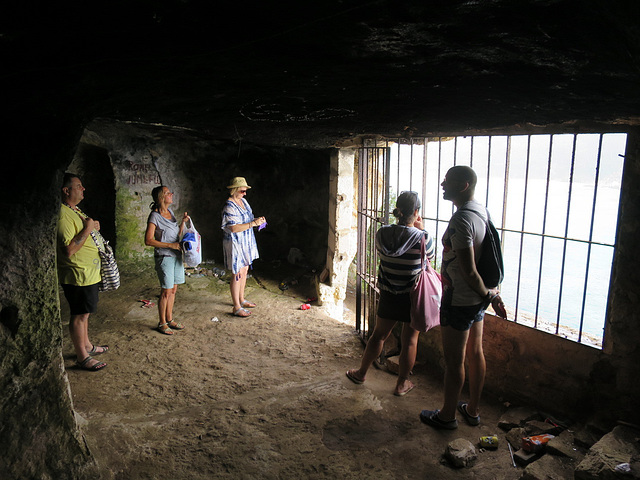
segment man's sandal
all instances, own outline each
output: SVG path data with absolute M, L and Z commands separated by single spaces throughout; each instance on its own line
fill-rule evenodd
M 169 327 L 168 323 L 164 322 L 166 323 L 162 323 L 157 326 L 157 330 L 161 333 L 167 335 L 173 335 L 173 330 Z
M 97 371 L 107 366 L 105 362 L 98 361 L 94 364 L 90 366 L 87 365 L 91 360 L 95 360 L 91 356 L 87 356 L 83 361 L 75 361 L 78 368 L 89 371 Z
M 92 346 L 91 350 L 87 351 L 88 355 L 98 355 L 106 353 L 109 351 L 109 347 L 106 345 L 102 345 L 98 346 L 92 345 Z M 101 348 L 103 350 L 99 351 L 98 352 L 97 348 Z
M 172 320 L 168 322 L 168 326 L 176 330 L 181 330 L 185 328 L 185 326 L 179 322 L 177 322 L 173 320 Z
M 253 308 L 257 306 L 255 303 L 246 300 L 241 303 L 241 307 L 246 308 Z
M 251 312 L 242 307 L 240 308 L 239 308 L 232 313 L 234 316 L 243 317 L 249 317 L 251 314 Z

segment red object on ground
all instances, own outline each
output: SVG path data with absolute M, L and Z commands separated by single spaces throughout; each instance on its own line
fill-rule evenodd
M 311 308 L 310 304 L 306 303 L 304 305 L 303 303 L 300 307 L 301 310 L 309 310 Z
M 539 451 L 544 448 L 550 439 L 554 438 L 554 435 L 548 434 L 539 435 L 522 438 L 522 449 L 527 452 L 534 453 Z

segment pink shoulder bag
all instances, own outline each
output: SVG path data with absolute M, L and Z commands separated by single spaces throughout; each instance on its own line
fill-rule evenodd
M 440 274 L 433 269 L 428 261 L 425 263 L 425 240 L 423 235 L 421 243 L 421 272 L 416 283 L 410 293 L 411 303 L 411 307 L 410 312 L 411 320 L 410 324 L 412 328 L 421 332 L 425 332 L 434 327 L 440 324 L 439 318 L 442 293 L 442 284 Z

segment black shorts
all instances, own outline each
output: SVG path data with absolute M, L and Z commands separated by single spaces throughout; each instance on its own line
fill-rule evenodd
M 410 312 L 411 302 L 409 293 L 394 294 L 381 289 L 378 304 L 377 315 L 381 318 L 407 323 L 410 323 Z
M 71 315 L 80 315 L 88 313 L 93 313 L 97 311 L 98 297 L 98 283 L 88 286 L 78 286 L 67 284 L 62 284 L 65 297 L 69 304 Z

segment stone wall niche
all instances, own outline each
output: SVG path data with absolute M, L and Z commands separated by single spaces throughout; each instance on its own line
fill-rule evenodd
M 144 234 L 152 200 L 151 192 L 156 186 L 165 185 L 174 193 L 174 203 L 171 207 L 177 217 L 188 211 L 202 237 L 203 260 L 222 266 L 223 262 L 221 211 L 228 198 L 228 186 L 231 177 L 244 176 L 251 187 L 246 197 L 255 216 L 266 216 L 268 226 L 256 234 L 260 258 L 254 265 L 256 275 L 264 274 L 264 265 L 281 280 L 293 274 L 287 270 L 290 250 L 300 251 L 303 257 L 296 270 L 321 270 L 326 257 L 328 223 L 329 173 L 329 151 L 255 145 L 205 138 L 195 132 L 169 127 L 149 127 L 107 120 L 94 120 L 84 131 L 74 162 L 83 171 L 88 173 L 97 163 L 98 151 L 102 160 L 108 160 L 112 174 L 102 173 L 103 191 L 110 188 L 115 192 L 114 203 L 106 217 L 114 216 L 116 226 L 116 238 L 109 240 L 116 243 L 116 258 L 126 261 L 148 261 L 154 250 L 144 245 Z M 87 188 L 85 211 L 89 212 L 91 191 Z

